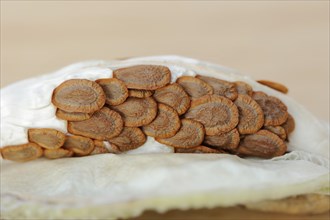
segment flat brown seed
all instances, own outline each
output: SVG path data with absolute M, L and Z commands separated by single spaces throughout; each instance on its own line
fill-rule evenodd
M 265 158 L 270 158 L 283 155 L 286 152 L 287 148 L 283 140 L 276 135 L 269 131 L 265 130 L 261 130 L 254 134 L 248 135 L 243 139 L 241 141 L 237 152 L 238 152 L 239 155 L 248 156 L 253 156 Z
M 38 129 L 28 129 L 28 137 L 29 141 L 37 144 L 47 149 L 55 149 L 59 148 L 64 144 L 65 138 L 65 134 L 61 132 L 54 129 L 45 128 L 42 128 Z
M 284 128 L 280 126 L 265 126 L 264 129 L 269 131 L 275 134 L 281 138 L 282 140 L 286 140 L 287 138 L 286 132 Z
M 234 83 L 236 87 L 238 94 L 240 94 L 252 96 L 253 94 L 253 88 L 248 84 L 244 82 L 240 81 L 235 81 Z
M 42 156 L 43 152 L 42 147 L 34 143 L 26 143 L 28 144 L 17 145 L 7 146 L 2 148 L 1 150 L 1 154 L 3 158 L 3 159 L 15 161 L 20 162 L 24 162 L 36 159 Z
M 109 105 L 118 105 L 122 103 L 127 99 L 128 95 L 128 90 L 124 83 L 124 82 L 115 78 L 103 78 L 105 79 L 100 79 L 96 80 L 96 84 L 97 82 L 102 88 L 105 94 L 106 98 L 106 103 Z
M 199 122 L 203 124 L 205 128 L 206 135 L 215 135 L 227 132 L 235 128 L 239 121 L 239 115 L 238 110 L 235 104 L 230 100 L 222 96 L 212 95 L 207 95 L 196 100 L 192 101 L 190 108 L 184 116 L 185 118 L 189 118 Z
M 190 148 L 200 146 L 203 141 L 205 133 L 204 128 L 202 124 L 196 121 L 188 119 L 182 119 L 181 122 L 181 126 L 179 131 L 173 137 L 167 138 L 156 138 L 156 141 L 163 144 L 174 147 L 181 148 Z
M 204 146 L 196 146 L 198 147 L 188 148 L 175 148 L 175 153 L 224 153 L 224 151 L 214 149 Z
M 110 153 L 109 151 L 105 146 L 104 142 L 99 140 L 94 140 L 94 150 L 89 154 L 92 155 L 101 154 Z
M 56 116 L 61 119 L 69 121 L 80 121 L 88 119 L 93 115 L 91 113 L 87 113 L 71 112 L 66 112 L 60 109 L 57 109 L 56 112 Z
M 128 127 L 138 127 L 146 125 L 153 121 L 157 114 L 157 104 L 155 100 L 151 97 L 149 97 L 141 99 L 142 98 L 129 97 L 125 102 L 119 105 L 115 106 L 111 106 L 109 107 L 119 113 L 122 117 L 124 122 L 124 125 Z
M 267 126 L 273 126 L 282 125 L 287 120 L 288 116 L 287 108 L 286 105 L 277 98 L 272 96 L 268 96 L 268 95 L 262 92 L 258 91 L 259 92 L 254 92 L 252 98 L 259 104 L 262 109 L 264 113 L 264 125 Z
M 67 112 L 73 112 L 92 113 L 102 108 L 105 103 L 105 94 L 101 86 L 96 83 L 96 82 L 84 79 L 72 79 L 64 82 L 54 89 L 52 97 L 52 103 L 57 107 Z
M 102 108 L 102 109 L 94 113 L 91 118 L 83 121 L 71 122 L 70 120 L 68 123 L 68 130 L 70 133 L 87 137 L 99 140 L 105 140 L 119 135 L 123 127 L 123 121 L 120 115 L 116 112 L 105 107 Z
M 164 104 L 159 103 L 158 106 L 158 113 L 155 119 L 149 124 L 142 127 L 143 132 L 147 135 L 152 137 L 161 138 L 168 138 L 174 136 L 180 128 L 181 124 L 180 119 L 177 112 L 172 108 Z
M 145 135 L 141 130 L 141 129 L 134 127 L 124 127 L 124 128 L 120 135 L 114 138 L 109 139 L 109 142 L 116 147 L 122 152 L 130 150 L 135 149 L 141 146 L 145 143 L 147 139 Z
M 256 132 L 263 126 L 264 122 L 264 114 L 261 107 L 260 107 L 258 103 L 249 96 L 247 95 L 239 94 L 237 98 L 234 102 L 238 109 L 239 113 L 239 122 L 237 126 L 238 130 L 240 134 L 252 134 Z
M 59 148 L 57 149 L 45 149 L 44 152 L 44 156 L 49 159 L 55 159 L 67 157 L 71 157 L 73 155 L 73 151 L 67 149 Z
M 130 97 L 143 98 L 149 97 L 153 95 L 154 94 L 154 90 L 145 90 L 133 89 L 129 89 L 128 92 L 128 94 Z
M 169 68 L 165 66 L 153 65 L 139 65 L 118 69 L 113 71 L 113 77 L 123 81 L 128 88 L 132 89 L 155 90 L 164 86 L 170 83 L 171 79 L 171 72 Z
M 94 143 L 92 139 L 86 137 L 78 136 L 67 136 L 66 140 L 63 147 L 64 148 L 74 152 L 76 156 L 85 156 L 90 154 L 94 149 Z
M 291 114 L 288 114 L 288 117 L 285 123 L 281 125 L 285 130 L 287 135 L 287 139 L 290 133 L 291 134 L 295 128 L 295 123 L 294 119 Z
M 273 89 L 283 93 L 285 94 L 288 93 L 288 88 L 282 84 L 279 83 L 266 80 L 258 80 L 257 82 Z
M 201 80 L 205 82 L 210 85 L 213 89 L 215 95 L 225 96 L 225 97 L 230 99 L 231 100 L 235 100 L 238 94 L 237 91 L 236 87 L 234 83 L 223 80 L 218 79 L 216 78 L 198 75 L 196 77 Z
M 213 90 L 212 87 L 203 81 L 197 78 L 190 76 L 181 76 L 183 77 L 179 77 L 176 81 L 180 86 L 182 86 L 185 91 L 192 99 L 196 99 L 205 95 L 212 94 L 213 94 Z
M 180 85 L 176 83 L 174 83 L 169 85 L 162 88 L 156 90 L 153 96 L 153 97 L 156 101 L 161 103 L 166 104 L 176 110 L 180 116 L 181 115 L 183 114 L 189 109 L 190 105 L 190 99 L 188 95 Z
M 212 146 L 212 148 L 216 148 L 218 150 L 232 150 L 237 148 L 239 144 L 240 140 L 240 136 L 238 130 L 236 129 L 231 130 L 231 131 L 217 135 L 211 135 L 213 136 L 206 135 L 203 143 L 208 146 Z

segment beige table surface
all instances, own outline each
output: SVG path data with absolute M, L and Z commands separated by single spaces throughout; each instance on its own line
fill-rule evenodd
M 249 74 L 256 79 L 267 79 L 284 83 L 290 90 L 289 94 L 320 118 L 329 121 L 329 1 L 239 1 L 177 2 L 169 1 L 145 2 L 124 1 L 120 2 L 108 1 L 1 1 L 1 87 L 19 80 L 53 71 L 64 66 L 81 60 L 100 59 L 107 60 L 124 57 L 175 54 L 210 61 L 234 68 Z M 202 219 L 205 215 L 212 219 L 228 218 L 237 219 L 244 216 L 266 218 L 263 214 L 243 211 L 239 209 L 216 209 L 211 211 L 183 212 L 171 212 L 163 217 L 174 219 Z M 268 215 L 268 219 L 294 219 L 289 216 Z M 145 219 L 162 219 L 160 215 L 146 213 Z M 313 219 L 328 219 L 328 213 Z

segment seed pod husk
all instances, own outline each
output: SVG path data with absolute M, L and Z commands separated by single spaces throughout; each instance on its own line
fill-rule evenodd
M 210 146 L 218 150 L 233 150 L 237 148 L 239 144 L 240 140 L 240 136 L 238 130 L 236 129 L 231 130 L 231 131 L 217 135 L 213 135 L 211 136 L 207 135 L 205 136 L 203 144 Z
M 44 128 L 41 128 L 37 129 L 28 129 L 28 136 L 29 142 L 32 142 L 37 144 L 44 148 L 49 149 L 55 149 L 59 148 L 64 144 L 65 138 L 65 134 L 59 131 L 54 129 Z
M 124 127 L 124 128 L 120 135 L 114 138 L 112 138 L 108 140 L 111 144 L 112 146 L 114 145 L 122 152 L 130 150 L 137 148 L 141 146 L 145 143 L 147 138 L 146 138 L 145 134 L 141 131 L 141 129 L 134 127 Z
M 88 119 L 92 116 L 92 113 L 88 113 L 72 112 L 67 112 L 58 108 L 56 111 L 56 117 L 64 120 L 71 121 L 80 121 Z
M 153 95 L 154 94 L 154 90 L 145 90 L 133 89 L 129 89 L 128 92 L 128 94 L 130 97 L 143 98 L 149 97 Z
M 235 81 L 234 83 L 236 87 L 238 94 L 240 94 L 252 96 L 253 94 L 253 88 L 248 84 L 242 81 Z
M 190 76 L 181 76 L 183 77 L 179 77 L 176 81 L 176 83 L 178 83 L 192 99 L 196 99 L 209 94 L 213 94 L 213 90 L 212 87 L 203 81 L 197 78 Z
M 25 144 L 19 145 L 14 145 L 3 147 L 1 150 L 1 154 L 3 158 L 3 159 L 10 160 L 18 162 L 24 162 L 37 159 L 37 158 L 41 157 L 43 153 L 43 149 L 38 145 L 34 143 L 29 143 Z
M 105 94 L 106 98 L 106 103 L 109 105 L 118 105 L 124 102 L 128 96 L 128 90 L 124 83 L 124 82 L 115 78 L 103 78 L 105 79 L 100 79 L 96 80 L 96 84 L 97 82 L 102 88 Z
M 86 137 L 78 136 L 67 136 L 66 140 L 63 146 L 63 148 L 67 149 L 74 152 L 76 156 L 85 156 L 90 154 L 94 149 L 94 143 L 92 139 Z
M 198 147 L 188 148 L 175 148 L 175 153 L 224 153 L 224 151 L 214 149 L 204 146 L 196 146 Z
M 45 149 L 44 152 L 44 156 L 49 159 L 57 159 L 67 157 L 71 157 L 73 155 L 73 151 L 67 149 L 59 148 L 57 149 Z

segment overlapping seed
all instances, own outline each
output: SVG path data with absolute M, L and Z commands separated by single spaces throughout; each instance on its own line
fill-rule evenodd
M 179 77 L 176 82 L 181 86 L 183 87 L 183 88 L 186 92 L 192 99 L 196 99 L 203 96 L 210 94 L 213 94 L 213 90 L 211 86 L 203 81 L 197 78 L 190 76 L 181 76 L 183 77 Z
M 68 121 L 68 131 L 73 134 L 87 137 L 99 140 L 106 140 L 110 138 L 114 137 L 120 134 L 120 133 L 123 128 L 123 121 L 120 115 L 115 111 L 111 110 L 107 107 L 103 107 L 102 109 L 94 113 L 92 117 L 86 120 L 82 121 Z
M 199 122 L 203 124 L 207 135 L 214 135 L 222 133 L 227 132 L 235 128 L 238 123 L 239 119 L 239 115 L 238 110 L 236 106 L 233 102 L 226 98 L 222 96 L 211 95 L 207 95 L 193 101 L 190 108 L 185 115 L 185 118 L 189 118 Z
M 156 118 L 149 124 L 142 127 L 143 132 L 147 135 L 152 137 L 161 138 L 168 138 L 174 136 L 180 128 L 181 124 L 180 119 L 176 111 L 172 108 L 164 104 L 160 103 L 159 105 L 158 103 L 158 113 Z
M 134 149 L 141 146 L 142 145 L 146 142 L 146 138 L 145 134 L 141 131 L 141 129 L 134 127 L 125 127 L 121 133 L 120 132 L 119 136 L 109 139 L 108 141 L 122 152 Z
M 269 87 L 280 92 L 284 93 L 284 94 L 288 93 L 288 88 L 282 84 L 275 82 L 267 80 L 260 80 L 256 81 L 259 82 L 259 83 Z
M 21 145 L 8 146 L 1 149 L 1 154 L 4 159 L 16 161 L 29 161 L 43 156 L 49 159 L 112 153 L 117 154 L 140 147 L 147 141 L 146 135 L 154 137 L 156 141 L 174 148 L 176 153 L 216 153 L 235 154 L 243 157 L 252 156 L 267 158 L 283 155 L 287 149 L 285 144 L 295 127 L 294 118 L 287 112 L 287 108 L 279 99 L 262 92 L 254 91 L 250 85 L 242 81 L 230 82 L 215 78 L 203 76 L 180 76 L 175 83 L 170 84 L 171 74 L 168 67 L 152 65 L 139 65 L 125 68 L 116 69 L 113 73 L 114 78 L 99 79 L 94 82 L 86 79 L 75 79 L 66 81 L 53 90 L 52 103 L 57 107 L 56 117 L 67 121 L 67 135 L 55 129 L 45 128 L 32 128 L 28 130 L 29 143 Z M 283 92 L 283 87 L 273 83 L 260 82 Z
M 72 79 L 64 82 L 57 87 L 53 90 L 52 102 L 55 106 L 67 112 L 93 113 L 103 107 L 106 99 L 105 94 L 101 86 L 96 83 L 96 82 L 84 79 Z
M 153 121 L 157 114 L 157 104 L 155 100 L 151 97 L 149 97 L 141 99 L 142 98 L 129 97 L 124 103 L 116 106 L 111 106 L 111 108 L 120 114 L 124 122 L 124 125 L 128 127 L 137 127 L 147 125 L 151 122 Z
M 216 78 L 198 75 L 196 77 L 201 80 L 205 82 L 211 86 L 215 95 L 225 96 L 227 98 L 231 100 L 235 100 L 237 96 L 237 91 L 236 87 L 234 83 L 223 80 L 218 79 Z
M 113 78 L 107 78 L 103 79 L 100 79 L 96 80 L 96 84 L 97 82 L 102 88 L 105 94 L 106 98 L 106 103 L 109 105 L 118 105 L 124 102 L 128 96 L 128 90 L 124 83 L 121 81 L 117 79 Z
M 153 96 L 153 97 L 157 102 L 165 104 L 171 107 L 176 110 L 179 115 L 183 114 L 189 109 L 190 105 L 190 99 L 188 95 L 185 91 L 179 84 L 175 83 L 169 85 L 162 88 L 156 90 Z

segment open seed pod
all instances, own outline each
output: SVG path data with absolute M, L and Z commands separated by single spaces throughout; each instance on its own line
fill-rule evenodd
M 139 58 L 117 61 L 97 61 L 74 64 L 51 74 L 16 83 L 1 90 L 1 147 L 24 144 L 28 141 L 27 130 L 31 128 L 52 128 L 67 134 L 67 122 L 55 116 L 56 108 L 51 101 L 53 90 L 67 79 L 84 79 L 92 81 L 103 78 L 111 78 L 114 70 L 140 65 L 139 71 L 126 69 L 124 74 L 141 74 L 142 65 L 167 66 L 163 84 L 156 83 L 152 88 L 145 85 L 144 79 L 153 80 L 145 75 L 137 82 L 133 81 L 139 76 L 131 76 L 129 82 L 133 89 L 153 89 L 157 95 L 162 86 L 168 85 L 168 68 L 171 72 L 171 82 L 175 82 L 178 77 L 198 75 L 212 77 L 231 82 L 244 82 L 251 86 L 254 91 L 261 91 L 280 100 L 285 104 L 290 115 L 290 120 L 294 119 L 294 124 L 285 122 L 277 126 L 285 126 L 285 130 L 290 131 L 286 154 L 269 159 L 249 157 L 240 158 L 235 153 L 239 154 L 241 146 L 251 150 L 247 144 L 258 137 L 249 138 L 239 146 L 237 152 L 228 153 L 205 153 L 201 154 L 183 153 L 173 154 L 175 149 L 158 142 L 149 136 L 141 147 L 119 154 L 105 153 L 81 157 L 67 157 L 51 160 L 43 158 L 24 163 L 8 161 L 1 158 L 1 216 L 5 219 L 111 219 L 127 218 L 140 215 L 145 209 L 162 212 L 172 209 L 179 209 L 223 207 L 242 205 L 248 208 L 289 213 L 319 213 L 329 210 L 329 136 L 328 124 L 324 124 L 289 96 L 256 82 L 248 76 L 239 74 L 232 70 L 216 65 L 187 58 L 172 56 Z M 306 202 L 290 203 L 295 196 L 307 197 Z M 107 148 L 111 149 L 111 141 L 101 139 Z M 240 137 L 245 138 L 252 134 L 245 134 Z

